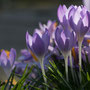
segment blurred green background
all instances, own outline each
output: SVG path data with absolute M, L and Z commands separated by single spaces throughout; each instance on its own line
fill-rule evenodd
M 26 47 L 25 36 L 27 30 L 28 30 L 30 34 L 31 33 L 33 32 L 35 28 L 39 28 L 38 23 L 40 22 L 45 23 L 49 20 L 56 20 L 57 22 L 57 9 L 60 4 L 65 4 L 67 6 L 72 5 L 70 4 L 82 5 L 82 0 L 0 0 L 0 49 L 9 49 L 13 47 L 13 48 L 17 49 L 17 51 Z

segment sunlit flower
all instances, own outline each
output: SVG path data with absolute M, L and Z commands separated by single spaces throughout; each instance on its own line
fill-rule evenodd
M 34 33 L 33 37 L 30 35 L 29 34 L 27 31 L 26 36 L 26 43 L 28 47 L 28 48 L 30 51 L 30 52 L 34 59 L 38 59 L 40 63 L 41 67 L 41 68 L 43 75 L 45 75 L 44 66 L 43 65 L 44 57 L 48 49 L 48 48 L 50 41 L 50 36 L 48 30 L 46 29 L 44 33 L 41 35 L 37 34 L 39 33 Z M 46 84 L 46 78 L 43 76 L 45 82 Z
M 80 6 L 76 8 L 73 9 L 75 10 L 73 14 L 72 15 L 73 8 L 70 13 L 71 14 L 72 14 L 70 17 L 70 24 L 72 28 L 75 32 L 77 36 L 77 39 L 80 41 L 82 41 L 83 38 L 85 34 L 86 34 L 90 27 L 90 20 L 89 22 L 90 18 L 90 14 L 85 7 L 82 6 L 81 8 Z
M 53 35 L 55 35 L 55 31 L 57 26 L 57 23 L 54 21 L 48 20 L 47 24 L 45 24 L 39 23 L 39 29 L 36 28 L 35 31 L 37 33 L 40 35 L 44 33 L 46 29 L 46 27 L 50 35 L 50 42 L 52 42 L 52 40 L 53 40 L 55 36 Z
M 68 9 L 65 5 L 61 6 L 63 5 L 60 5 L 57 12 L 58 20 L 59 18 L 60 23 L 64 28 L 65 29 L 69 28 L 70 31 L 71 29 L 69 23 L 69 13 L 74 7 L 72 4 Z
M 63 56 L 64 56 L 65 62 L 65 66 L 66 76 L 67 82 L 68 80 L 68 58 L 69 54 L 70 56 L 71 67 L 72 67 L 72 63 L 71 50 L 72 48 L 75 44 L 75 36 L 73 30 L 71 33 L 70 30 L 66 29 L 65 30 L 61 27 L 58 27 L 55 33 L 55 40 L 56 44 L 60 50 Z M 73 69 L 72 72 L 73 74 Z
M 40 58 L 44 57 L 44 56 L 48 49 L 50 37 L 47 30 L 46 30 L 44 34 L 41 36 L 40 36 L 36 33 L 34 33 L 33 37 L 29 35 L 28 31 L 26 34 L 26 43 L 30 50 L 34 53 L 35 53 L 36 57 L 40 59 Z
M 41 70 L 40 63 L 35 61 L 32 55 L 31 55 L 29 50 L 27 49 L 22 49 L 21 52 L 21 56 L 18 58 L 19 62 L 15 62 L 15 64 L 14 64 L 16 67 L 19 66 L 22 68 L 24 67 L 24 69 L 27 63 L 28 65 L 28 66 L 32 67 L 30 66 L 35 65 L 36 66 L 37 65 Z M 44 63 L 44 68 L 47 69 L 45 65 L 48 64 L 49 64 L 48 58 L 50 57 L 50 54 L 46 55 L 45 54 Z M 33 53 L 33 55 L 34 55 L 34 54 Z M 21 69 L 21 71 L 22 71 L 22 70 Z
M 16 52 L 15 49 L 12 48 L 10 51 L 10 52 L 6 50 L 2 50 L 1 52 L 0 59 L 0 80 L 3 81 L 7 80 L 11 72 L 16 56 Z
M 61 26 L 59 29 L 58 27 L 55 33 L 55 39 L 58 46 L 62 53 L 63 51 L 63 53 L 66 52 L 70 51 L 75 44 L 75 39 L 74 32 L 70 32 L 68 29 L 64 30 Z
M 90 25 L 90 13 L 87 11 L 86 7 L 82 6 L 78 6 L 78 7 L 72 9 L 70 13 L 70 19 L 69 17 L 70 21 L 70 24 L 72 28 L 75 32 L 77 37 L 79 49 L 79 67 L 80 75 L 79 73 L 80 77 L 80 83 L 81 81 L 81 75 L 82 63 L 81 56 L 82 44 L 84 37 L 85 34 L 89 31 Z M 71 12 L 74 11 L 74 13 Z

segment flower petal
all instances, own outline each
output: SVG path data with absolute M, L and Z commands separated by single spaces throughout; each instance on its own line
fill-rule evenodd
M 47 28 L 44 34 L 43 33 L 42 39 L 44 43 L 45 47 L 45 51 L 47 51 L 50 41 L 50 36 L 48 31 Z
M 26 41 L 27 47 L 31 48 L 32 44 L 32 36 L 28 34 L 30 33 L 26 32 Z
M 12 66 L 14 63 L 16 56 L 16 50 L 12 48 L 11 48 L 9 57 L 10 65 Z
M 41 57 L 45 54 L 45 46 L 43 41 L 37 33 L 35 33 L 32 40 L 32 46 L 33 50 L 36 55 L 36 56 Z
M 57 12 L 58 18 L 60 21 L 61 23 L 63 21 L 63 17 L 67 10 L 67 8 L 64 4 L 63 6 L 60 5 Z

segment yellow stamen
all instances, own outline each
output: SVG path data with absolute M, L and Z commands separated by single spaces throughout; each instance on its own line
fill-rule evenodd
M 7 50 L 5 50 L 6 53 L 8 58 L 9 58 L 10 52 Z
M 54 24 L 54 25 L 56 28 L 58 24 L 57 23 L 56 21 Z
M 16 85 L 17 83 L 17 82 L 14 78 L 13 80 L 13 85 Z
M 10 52 L 7 50 L 5 50 L 6 53 L 8 58 L 9 58 Z M 5 49 L 1 49 L 0 52 L 1 52 Z
M 88 44 L 90 43 L 90 39 L 87 40 Z
M 35 61 L 39 61 L 38 60 L 34 53 L 29 49 L 30 53 L 35 60 Z
M 7 83 L 7 80 L 5 80 L 5 83 Z
M 76 59 L 75 48 L 73 46 L 72 51 L 72 55 L 76 61 Z
M 14 78 L 12 84 L 15 85 L 17 84 L 17 82 Z M 7 80 L 5 80 L 5 83 L 7 83 Z M 10 81 L 11 83 L 11 80 Z

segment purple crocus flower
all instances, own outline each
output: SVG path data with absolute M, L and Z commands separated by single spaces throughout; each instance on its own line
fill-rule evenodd
M 69 28 L 70 31 L 71 29 L 69 23 L 69 13 L 72 9 L 74 6 L 72 4 L 68 9 L 65 5 L 61 6 L 63 5 L 60 5 L 57 12 L 57 15 L 61 25 L 65 28 Z
M 28 65 L 26 63 L 15 61 L 14 65 L 12 66 L 15 67 L 16 67 L 15 73 L 18 74 L 22 75 L 25 69 L 25 67 Z
M 61 52 L 65 53 L 63 52 L 67 52 L 70 51 L 75 44 L 75 38 L 73 30 L 71 33 L 68 29 L 64 30 L 62 27 L 58 27 L 55 33 L 55 40 L 58 47 L 61 51 Z
M 29 67 L 30 66 L 31 68 L 32 65 L 36 65 L 40 68 L 41 68 L 40 65 L 40 63 L 35 61 L 31 54 L 30 53 L 28 49 L 22 49 L 21 52 L 21 56 L 17 59 L 22 62 L 15 62 L 14 66 L 15 64 L 16 68 L 18 64 L 19 67 L 20 65 L 23 66 L 24 65 L 25 66 L 27 63 Z M 50 54 L 46 55 L 45 56 L 44 61 L 44 68 L 47 69 L 47 67 L 45 65 L 48 64 L 49 64 L 48 58 L 52 55 Z M 24 68 L 25 68 L 26 67 L 24 67 Z
M 44 33 L 46 29 L 47 28 L 50 35 L 50 41 L 51 43 L 53 38 L 54 39 L 55 38 L 54 34 L 55 36 L 55 32 L 57 25 L 58 24 L 54 21 L 48 20 L 47 24 L 45 24 L 39 23 L 39 28 L 41 29 L 37 29 L 36 27 L 35 32 L 38 33 L 40 35 Z
M 12 48 L 10 51 L 10 52 L 6 50 L 7 51 L 3 50 L 1 51 L 0 60 L 0 80 L 3 81 L 7 80 L 11 72 L 16 56 L 16 52 L 15 49 Z
M 58 27 L 56 30 L 55 35 L 55 40 L 56 44 L 60 50 L 63 56 L 64 56 L 65 64 L 66 78 L 68 82 L 68 57 L 70 54 L 70 60 L 71 66 L 72 68 L 72 63 L 71 50 L 75 43 L 75 37 L 74 32 L 67 29 L 64 30 L 62 27 Z M 73 74 L 73 69 L 72 72 Z
M 71 12 L 69 12 L 70 18 L 69 17 L 70 21 L 70 24 L 72 28 L 75 32 L 77 37 L 79 49 L 79 67 L 80 75 L 79 73 L 80 77 L 80 83 L 81 81 L 81 71 L 82 65 L 81 67 L 82 63 L 81 56 L 82 42 L 85 34 L 89 31 L 90 25 L 90 12 L 87 11 L 86 7 L 80 6 L 78 7 L 76 7 L 71 10 Z
M 22 61 L 25 62 L 33 62 L 33 58 L 28 49 L 22 49 L 21 52 L 21 56 L 17 59 Z
M 44 33 L 41 35 L 37 34 L 39 33 L 34 33 L 32 38 L 31 34 L 30 36 L 28 32 L 26 34 L 26 43 L 28 47 L 29 51 L 30 49 L 31 55 L 32 55 L 34 59 L 38 59 L 40 63 L 42 72 L 44 76 L 43 77 L 46 84 L 47 81 L 45 77 L 44 78 L 45 74 L 43 63 L 44 57 L 48 49 L 48 48 L 50 41 L 50 36 L 48 30 L 46 29 Z
M 40 22 L 39 24 L 40 30 L 45 31 L 46 27 L 47 29 L 51 28 L 51 26 L 53 27 L 53 30 L 55 25 L 57 24 L 55 23 L 57 22 L 49 20 L 48 19 L 47 24 L 43 24 Z M 53 26 L 52 25 L 54 25 L 54 26 Z
M 50 37 L 47 29 L 44 34 L 41 36 L 38 35 L 40 34 L 34 33 L 33 37 L 30 35 L 29 34 L 27 31 L 26 36 L 26 43 L 29 49 L 30 50 L 34 53 L 37 58 L 40 59 L 43 57 L 44 57 L 45 53 L 47 52 L 50 40 Z
M 81 6 L 83 7 L 78 6 L 80 7 L 74 8 L 69 12 L 70 17 L 69 22 L 70 20 L 70 24 L 72 28 L 75 32 L 77 36 L 77 38 L 78 40 L 82 41 L 85 34 L 86 34 L 90 27 L 90 13 L 87 11 L 86 7 Z M 73 11 L 73 15 L 72 13 Z

